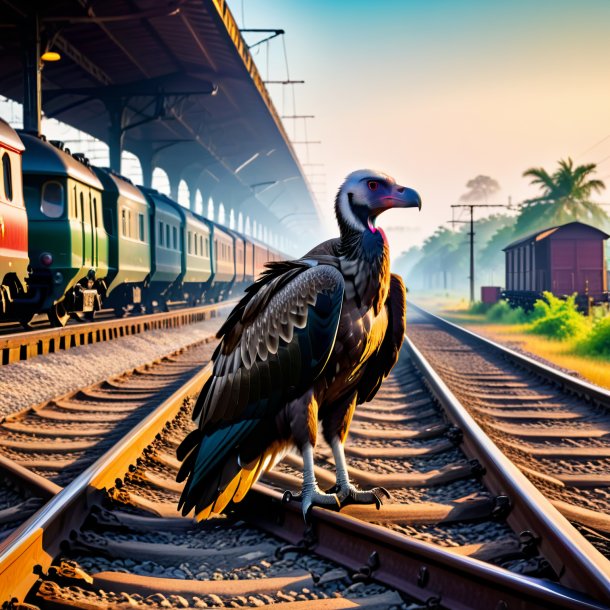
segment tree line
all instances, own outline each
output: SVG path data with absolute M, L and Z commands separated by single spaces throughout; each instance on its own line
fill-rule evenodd
M 504 285 L 504 248 L 512 242 L 544 229 L 575 221 L 580 221 L 610 232 L 610 219 L 602 206 L 591 201 L 592 196 L 605 190 L 605 183 L 593 176 L 597 169 L 596 164 L 575 165 L 572 159 L 559 160 L 556 170 L 550 174 L 543 168 L 529 168 L 522 174 L 541 190 L 538 196 L 524 201 L 516 206 L 516 213 L 495 213 L 475 222 L 475 259 L 477 291 L 480 285 Z M 394 264 L 396 271 L 405 277 L 407 285 L 410 289 L 463 293 L 467 291 L 469 268 L 469 224 L 460 224 L 456 230 L 441 226 L 419 246 L 414 246 L 403 252 Z M 469 203 L 483 202 L 491 203 L 490 198 L 500 190 L 499 184 L 490 177 L 481 175 L 467 182 L 468 192 L 460 197 L 461 201 Z

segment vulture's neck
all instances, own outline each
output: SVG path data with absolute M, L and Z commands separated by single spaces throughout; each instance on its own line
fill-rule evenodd
M 345 279 L 353 281 L 358 300 L 361 305 L 374 308 L 376 313 L 381 309 L 388 295 L 390 280 L 389 249 L 385 234 L 381 229 L 356 231 L 348 227 L 342 226 L 339 248 L 339 254 L 346 259 L 346 267 L 349 271 L 350 278 Z

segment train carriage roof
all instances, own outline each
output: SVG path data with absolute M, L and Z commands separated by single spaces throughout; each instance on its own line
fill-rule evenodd
M 235 233 L 228 228 L 212 220 L 206 219 L 206 221 L 210 223 L 213 227 L 215 236 L 219 234 L 232 241 L 235 239 Z
M 179 211 L 175 202 L 165 195 L 153 189 L 141 186 L 137 187 L 142 191 L 149 201 L 152 202 L 153 207 L 161 206 L 164 210 L 165 213 L 169 213 L 179 221 L 182 222 L 183 218 Z
M 104 185 L 105 190 L 113 189 L 111 190 L 118 193 L 119 195 L 146 205 L 149 205 L 142 191 L 127 179 L 105 168 L 94 167 L 93 170 Z
M 534 241 L 539 242 L 564 229 L 577 227 L 596 232 L 604 239 L 608 239 L 610 236 L 599 228 L 577 221 L 576 221 L 548 228 L 532 233 L 513 242 L 504 247 L 502 251 L 507 251 L 524 244 Z
M 23 155 L 23 174 L 33 174 L 69 177 L 96 189 L 103 190 L 102 183 L 91 169 L 71 155 L 41 138 L 20 131 L 19 134 L 25 146 L 25 151 Z
M 9 148 L 22 152 L 24 149 L 24 145 L 16 131 L 6 122 L 0 118 L 0 146 Z

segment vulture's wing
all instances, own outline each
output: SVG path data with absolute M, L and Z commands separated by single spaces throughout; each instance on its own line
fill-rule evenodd
M 377 353 L 368 359 L 364 374 L 358 385 L 358 404 L 370 401 L 376 394 L 381 384 L 397 362 L 403 341 L 406 325 L 406 294 L 404 284 L 400 276 L 393 274 L 391 276 L 389 295 L 385 305 L 388 316 L 388 327 L 382 343 Z
M 213 373 L 201 392 L 194 410 L 193 419 L 199 418 L 199 427 L 185 438 L 178 450 L 178 458 L 184 460 L 177 479 L 188 478 L 179 505 L 186 515 L 194 506 L 198 519 L 207 518 L 211 511 L 221 512 L 230 501 L 240 501 L 262 472 L 287 442 L 278 438 L 274 423 L 275 416 L 287 402 L 302 395 L 312 384 L 326 365 L 334 345 L 341 313 L 344 287 L 342 274 L 332 266 L 311 261 L 275 264 L 249 291 L 221 329 L 222 340 L 213 357 Z

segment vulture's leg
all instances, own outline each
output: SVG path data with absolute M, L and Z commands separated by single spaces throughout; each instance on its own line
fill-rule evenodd
M 301 501 L 303 514 L 306 520 L 312 506 L 323 506 L 338 509 L 341 505 L 339 499 L 335 493 L 325 493 L 319 489 L 315 476 L 314 467 L 314 449 L 317 437 L 318 419 L 318 404 L 312 389 L 305 394 L 288 404 L 285 411 L 295 444 L 301 451 L 303 462 L 303 479 L 301 495 L 295 496 L 289 491 L 285 492 L 284 498 L 287 502 L 292 499 Z
M 356 405 L 357 399 L 357 394 L 353 394 L 340 403 L 334 404 L 330 416 L 323 421 L 324 433 L 326 439 L 332 449 L 336 471 L 336 485 L 327 492 L 336 492 L 341 502 L 342 506 L 353 503 L 366 504 L 376 504 L 378 509 L 383 502 L 384 497 L 391 498 L 389 493 L 384 487 L 377 487 L 368 491 L 359 490 L 350 482 L 344 449 L 344 444 Z
M 384 498 L 391 498 L 390 494 L 384 487 L 376 487 L 367 491 L 357 489 L 350 481 L 344 451 L 344 445 L 339 436 L 335 436 L 331 442 L 331 446 L 335 463 L 336 471 L 336 486 L 331 491 L 336 491 L 342 506 L 350 504 L 376 504 L 378 510 L 383 502 Z
M 302 510 L 306 520 L 311 506 L 318 506 L 340 508 L 341 503 L 336 493 L 324 493 L 318 486 L 315 476 L 314 470 L 313 447 L 310 443 L 306 443 L 302 449 L 303 467 L 303 479 L 301 499 L 302 499 Z

